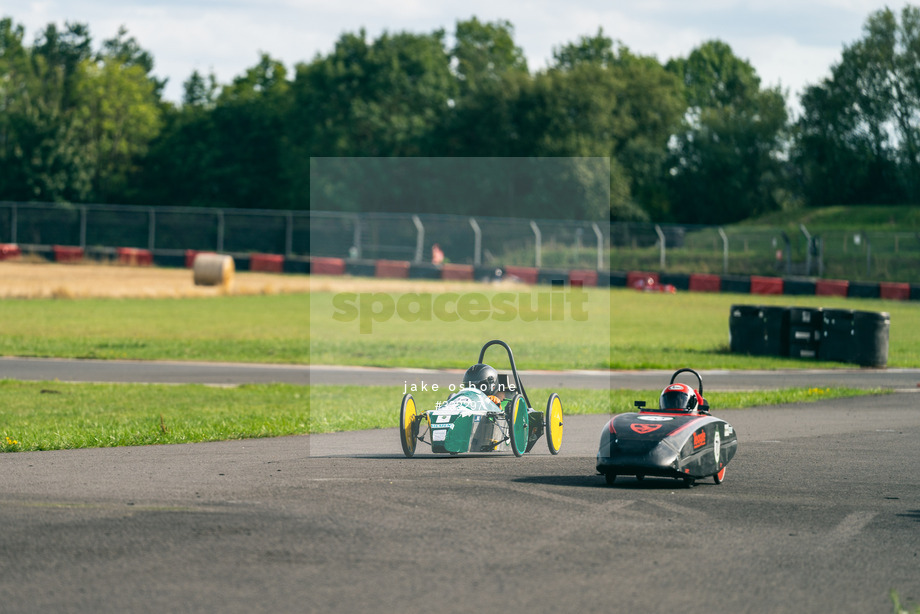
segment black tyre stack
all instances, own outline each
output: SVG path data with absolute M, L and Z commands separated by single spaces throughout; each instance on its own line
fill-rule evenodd
M 822 325 L 822 314 L 820 308 L 810 308 L 790 307 L 789 312 L 790 327 L 789 332 L 789 356 L 797 358 L 817 359 L 821 337 Z
M 742 305 L 732 305 L 730 313 L 729 332 L 731 353 L 789 357 L 851 363 L 867 367 L 885 367 L 887 363 L 889 339 L 890 315 L 884 312 L 870 312 L 836 309 Z
M 731 307 L 730 326 L 730 348 L 732 353 L 742 353 L 754 355 L 786 355 L 788 351 L 788 331 L 789 321 L 787 309 L 783 307 L 765 306 L 735 305 Z

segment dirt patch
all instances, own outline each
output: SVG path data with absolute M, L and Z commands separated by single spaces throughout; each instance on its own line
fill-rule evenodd
M 195 286 L 192 269 L 182 269 L 91 263 L 76 264 L 18 261 L 0 261 L 0 298 L 83 298 L 98 297 L 121 298 L 171 298 L 316 292 L 466 292 L 487 289 L 520 289 L 528 286 L 507 282 L 496 284 L 485 284 L 474 282 L 337 277 L 249 272 L 236 272 L 229 288 L 213 286 Z
M 97 264 L 67 264 L 0 261 L 0 298 L 77 298 L 100 297 L 125 298 L 172 298 L 309 292 L 310 276 L 246 272 L 236 272 L 229 287 L 193 285 L 193 270 L 168 268 Z

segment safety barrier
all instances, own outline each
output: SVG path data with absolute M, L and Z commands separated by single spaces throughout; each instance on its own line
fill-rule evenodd
M 21 257 L 21 250 L 18 245 L 12 244 L 0 244 L 0 260 L 5 260 L 17 258 Z
M 858 364 L 865 367 L 886 367 L 889 342 L 890 316 L 887 312 L 870 312 L 839 309 L 744 305 L 733 305 L 730 310 L 729 329 L 730 352 L 759 356 L 792 357 Z
M 132 266 L 151 266 L 153 263 L 153 255 L 149 250 L 136 248 L 121 247 L 116 249 L 117 260 L 120 264 Z
M 261 254 L 257 253 L 250 256 L 249 266 L 249 270 L 255 272 L 263 272 L 282 273 L 284 270 L 284 260 L 283 256 L 275 254 Z
M 84 255 L 84 251 L 81 247 L 68 246 L 54 245 L 52 249 L 54 261 L 58 263 L 75 263 L 83 260 Z

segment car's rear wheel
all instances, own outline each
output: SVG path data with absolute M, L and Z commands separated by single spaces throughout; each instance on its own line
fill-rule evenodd
M 548 447 L 551 454 L 558 454 L 561 444 L 563 432 L 563 411 L 561 401 L 556 393 L 552 393 L 548 399 L 545 417 L 545 429 Z
M 507 406 L 506 413 L 508 424 L 511 449 L 515 456 L 519 457 L 523 455 L 526 450 L 528 442 L 528 410 L 524 398 L 519 394 L 515 394 Z
M 713 477 L 715 484 L 721 484 L 724 479 L 726 468 L 724 465 L 721 470 L 714 474 Z
M 403 396 L 400 412 L 400 439 L 403 451 L 406 456 L 411 458 L 414 454 L 416 449 L 418 430 L 418 425 L 416 404 L 412 395 L 407 393 Z
M 609 472 L 604 474 L 605 479 L 605 483 L 608 485 L 612 485 L 616 482 L 617 474 L 615 473 Z

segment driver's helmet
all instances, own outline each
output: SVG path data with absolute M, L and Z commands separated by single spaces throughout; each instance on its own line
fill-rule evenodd
M 498 372 L 492 367 L 486 364 L 479 363 L 470 367 L 463 376 L 463 387 L 474 387 L 488 395 L 494 395 L 498 388 Z
M 680 383 L 673 383 L 668 386 L 662 391 L 659 401 L 659 409 L 664 410 L 671 410 L 692 411 L 697 408 L 699 400 L 696 391 L 688 385 Z

